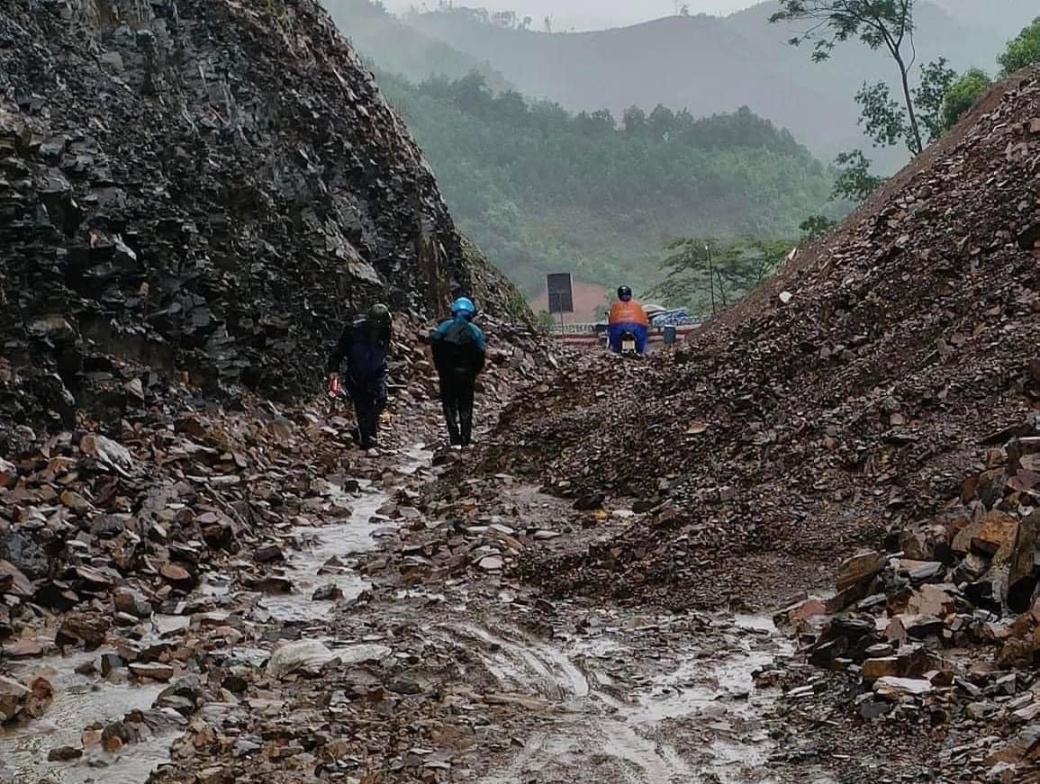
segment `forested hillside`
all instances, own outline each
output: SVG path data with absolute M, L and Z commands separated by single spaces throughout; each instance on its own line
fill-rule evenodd
M 634 104 L 648 110 L 658 104 L 686 108 L 698 116 L 734 111 L 743 105 L 791 132 L 817 155 L 829 161 L 842 150 L 870 147 L 858 124 L 860 113 L 852 98 L 863 82 L 894 81 L 897 76 L 885 55 L 857 44 L 842 48 L 841 63 L 813 64 L 805 47 L 789 47 L 786 42 L 805 25 L 770 25 L 769 18 L 780 6 L 768 1 L 726 18 L 702 15 L 675 16 L 624 28 L 572 34 L 505 26 L 480 11 L 455 5 L 407 16 L 408 24 L 499 70 L 521 93 L 555 101 L 574 111 L 609 108 L 617 113 Z M 915 5 L 914 64 L 911 75 L 913 82 L 920 76 L 920 66 L 944 56 L 958 72 L 973 66 L 990 67 L 1010 37 L 1040 12 L 1040 3 L 1009 0 L 995 2 L 943 0 L 950 8 L 978 7 L 963 19 L 928 1 Z M 874 156 L 890 171 L 905 163 L 905 152 L 882 151 Z M 977 20 L 983 13 L 993 17 L 984 25 Z
M 826 207 L 832 184 L 831 173 L 789 134 L 747 110 L 702 119 L 661 107 L 647 114 L 636 109 L 616 120 L 608 111 L 572 115 L 556 104 L 529 102 L 515 92 L 494 93 L 478 74 L 460 80 L 432 79 L 418 86 L 384 73 L 378 78 L 385 94 L 405 118 L 435 170 L 445 196 L 461 226 L 500 267 L 531 294 L 539 289 L 546 271 L 571 271 L 576 278 L 611 285 L 623 279 L 642 289 L 659 279 L 664 244 L 680 236 L 795 236 L 800 221 Z

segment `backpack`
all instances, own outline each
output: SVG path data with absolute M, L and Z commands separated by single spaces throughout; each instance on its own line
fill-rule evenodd
M 464 321 L 453 321 L 442 338 L 434 344 L 434 359 L 439 369 L 450 370 L 465 370 L 478 373 L 483 364 L 481 352 L 477 343 L 474 331 L 470 324 Z
M 348 356 L 348 376 L 352 379 L 364 382 L 385 377 L 387 370 L 386 363 L 390 340 L 389 329 L 383 334 L 373 334 L 368 319 L 363 317 L 353 321 Z

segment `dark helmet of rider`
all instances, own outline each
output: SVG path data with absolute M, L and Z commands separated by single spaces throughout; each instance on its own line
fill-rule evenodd
M 621 285 L 617 290 L 618 299 L 621 301 L 626 302 L 630 301 L 632 298 L 632 291 L 630 287 L 626 285 Z

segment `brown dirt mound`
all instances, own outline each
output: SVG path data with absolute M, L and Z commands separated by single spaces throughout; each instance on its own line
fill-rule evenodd
M 974 466 L 979 438 L 1021 420 L 1040 398 L 1040 378 L 1034 375 L 1040 310 L 1040 192 L 1040 68 L 1032 68 L 1003 83 L 951 134 L 891 181 L 832 235 L 792 264 L 771 284 L 673 352 L 639 365 L 596 358 L 562 372 L 554 385 L 533 390 L 503 415 L 496 443 L 483 453 L 484 469 L 533 476 L 567 496 L 599 492 L 650 499 L 658 504 L 650 521 L 578 556 L 529 565 L 531 575 L 561 593 L 575 590 L 679 607 L 752 600 L 769 603 L 777 578 L 748 565 L 769 557 L 807 575 L 857 543 L 876 540 L 889 528 L 934 512 L 958 492 L 961 479 Z

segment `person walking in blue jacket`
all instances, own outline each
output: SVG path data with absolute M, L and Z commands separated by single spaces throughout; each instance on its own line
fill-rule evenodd
M 460 297 L 453 302 L 451 308 L 452 318 L 441 323 L 431 336 L 434 365 L 438 372 L 442 405 L 448 429 L 450 444 L 454 446 L 469 446 L 472 441 L 473 413 L 476 379 L 486 364 L 486 339 L 481 329 L 471 322 L 477 312 L 474 303 L 466 297 Z
M 368 314 L 347 325 L 327 363 L 328 382 L 332 385 L 339 381 L 341 366 L 346 363 L 344 387 L 353 401 L 357 419 L 353 437 L 362 448 L 367 450 L 377 446 L 377 434 L 380 417 L 387 403 L 387 360 L 392 338 L 392 321 L 390 311 L 385 305 L 376 304 L 369 309 Z

